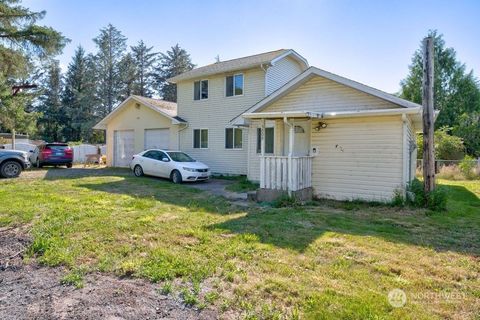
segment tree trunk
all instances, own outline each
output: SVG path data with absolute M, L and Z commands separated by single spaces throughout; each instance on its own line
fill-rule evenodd
M 434 53 L 433 37 L 426 37 L 423 41 L 423 82 L 422 87 L 423 123 L 423 166 L 424 189 L 427 194 L 435 189 L 435 170 L 434 147 L 434 108 L 433 85 L 434 63 L 433 59 Z

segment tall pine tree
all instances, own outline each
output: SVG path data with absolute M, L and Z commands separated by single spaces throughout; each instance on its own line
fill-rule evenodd
M 129 95 L 136 94 L 135 90 L 138 71 L 131 53 L 127 53 L 122 59 L 120 63 L 119 70 L 121 81 L 121 85 L 119 95 L 120 100 L 125 100 Z
M 100 117 L 96 115 L 96 110 L 99 103 L 96 97 L 96 82 L 94 56 L 87 56 L 84 50 L 80 45 L 76 50 L 65 76 L 65 88 L 62 100 L 66 116 L 66 125 L 64 129 L 64 135 L 68 141 L 91 141 L 93 136 L 92 127 Z
M 159 94 L 163 97 L 164 100 L 175 102 L 177 101 L 177 89 L 175 84 L 168 83 L 167 79 L 193 69 L 195 65 L 191 61 L 190 56 L 185 49 L 182 48 L 177 44 L 164 54 L 161 54 L 160 63 L 157 69 L 157 75 L 156 80 L 158 87 Z
M 158 53 L 152 52 L 153 47 L 147 47 L 141 39 L 136 46 L 132 46 L 131 48 L 135 66 L 137 70 L 134 88 L 134 94 L 149 97 L 153 96 L 153 90 L 155 78 L 154 77 L 154 66 L 157 60 Z
M 15 130 L 30 133 L 34 132 L 37 114 L 26 110 L 35 97 L 27 92 L 20 92 L 13 97 L 12 92 L 12 86 L 24 83 L 35 71 L 35 65 L 31 62 L 39 58 L 51 57 L 59 53 L 69 40 L 60 33 L 49 27 L 38 25 L 38 21 L 44 18 L 46 11 L 36 12 L 32 11 L 20 5 L 18 0 L 1 0 L 0 5 L 0 130 Z
M 62 107 L 62 101 L 61 99 L 63 87 L 63 83 L 60 66 L 58 60 L 54 60 L 47 66 L 47 74 L 43 83 L 43 93 L 40 98 L 40 102 L 36 109 L 41 115 L 37 122 L 37 126 L 39 131 L 38 133 L 41 138 L 47 141 L 59 141 L 63 140 L 62 130 L 66 120 L 65 113 Z
M 120 71 L 120 63 L 125 54 L 126 46 L 126 39 L 121 32 L 112 25 L 110 23 L 107 27 L 100 30 L 100 34 L 95 38 L 93 40 L 97 46 L 98 51 L 95 57 L 96 70 L 98 77 L 98 84 L 97 96 L 100 102 L 100 116 L 105 116 L 113 110 L 114 106 L 120 99 L 122 81 Z
M 434 37 L 434 48 L 435 52 L 434 61 L 434 102 L 435 108 L 441 110 L 435 125 L 436 129 L 446 127 L 451 128 L 450 133 L 457 135 L 464 139 L 465 146 L 470 154 L 474 154 L 480 156 L 480 127 L 478 124 L 480 117 L 480 87 L 478 81 L 474 76 L 472 71 L 466 72 L 466 65 L 457 60 L 455 49 L 446 47 L 443 36 L 436 31 L 430 31 L 428 35 Z M 400 96 L 408 100 L 421 104 L 422 100 L 422 70 L 423 66 L 422 53 L 422 48 L 419 48 L 413 55 L 412 62 L 409 68 L 409 74 L 401 83 L 401 89 Z

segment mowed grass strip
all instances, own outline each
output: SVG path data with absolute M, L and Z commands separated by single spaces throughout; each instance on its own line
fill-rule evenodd
M 229 202 L 183 185 L 179 186 L 161 179 L 132 177 L 128 171 L 107 169 L 97 176 L 69 178 L 1 180 L 0 193 L 0 226 L 30 225 L 33 241 L 29 253 L 40 262 L 49 266 L 63 265 L 71 270 L 62 281 L 81 287 L 83 274 L 94 271 L 112 272 L 120 276 L 143 277 L 159 283 L 159 293 L 179 295 L 187 304 L 202 308 L 210 305 L 221 310 L 225 318 L 241 316 L 246 318 L 387 319 L 475 318 L 480 307 L 480 215 L 480 182 L 442 181 L 449 193 L 448 211 L 426 215 L 424 211 L 345 203 L 319 203 L 309 206 L 290 208 L 253 207 L 248 209 L 232 206 Z M 387 293 L 394 288 L 400 288 L 408 294 L 405 307 L 395 308 L 388 303 Z

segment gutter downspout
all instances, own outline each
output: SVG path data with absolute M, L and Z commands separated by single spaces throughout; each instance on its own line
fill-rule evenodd
M 294 130 L 294 126 L 293 124 L 289 122 L 287 117 L 284 117 L 283 120 L 285 124 L 289 127 L 289 143 L 288 164 L 288 176 L 287 191 L 289 196 L 291 196 L 292 190 L 293 181 L 292 174 L 292 160 L 293 150 Z
M 188 123 L 184 124 L 184 127 L 178 130 L 177 137 L 177 149 L 180 150 L 180 132 L 181 132 L 189 127 L 189 123 L 187 122 Z
M 407 156 L 408 154 L 408 148 L 407 129 L 408 131 L 407 124 L 407 117 L 405 113 L 403 113 L 401 119 L 402 117 L 402 160 L 403 164 L 402 165 L 402 194 L 405 199 L 406 195 L 406 192 L 407 182 L 409 178 L 407 176 L 408 168 L 407 170 L 408 164 Z

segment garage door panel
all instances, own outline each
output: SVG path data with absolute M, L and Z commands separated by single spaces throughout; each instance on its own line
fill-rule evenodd
M 167 128 L 163 128 L 161 129 L 145 129 L 145 133 L 144 146 L 145 149 L 169 149 L 170 143 L 170 130 Z
M 134 154 L 134 130 L 123 130 L 121 131 L 114 131 L 114 166 L 119 167 L 128 167 Z

